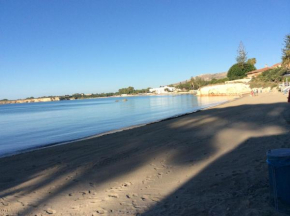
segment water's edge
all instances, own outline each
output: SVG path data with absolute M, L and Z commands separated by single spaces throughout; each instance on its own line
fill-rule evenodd
M 95 138 L 112 134 L 128 130 L 145 126 L 161 122 L 166 121 L 177 118 L 192 114 L 198 112 L 211 108 L 237 100 L 241 98 L 243 97 L 240 97 L 240 98 L 236 98 L 223 102 L 212 104 L 214 105 L 209 105 L 205 107 L 189 112 L 169 117 L 155 121 L 147 123 L 137 125 L 133 125 L 131 126 L 118 129 L 105 132 L 81 138 L 75 139 L 59 142 L 46 144 L 39 146 L 30 148 L 23 150 L 16 151 L 12 153 L 8 153 L 6 154 L 0 155 L 0 158 L 11 157 L 21 154 L 40 150 L 57 146 L 62 145 L 70 144 L 76 142 Z

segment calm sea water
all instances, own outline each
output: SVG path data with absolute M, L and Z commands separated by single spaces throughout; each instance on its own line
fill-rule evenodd
M 191 112 L 227 101 L 229 98 L 221 97 L 198 97 L 191 95 L 181 95 L 175 96 L 170 95 L 166 96 L 154 96 L 128 97 L 126 102 L 121 100 L 125 98 L 106 98 L 82 100 L 49 102 L 43 103 L 17 104 L 0 105 L 0 156 L 6 155 L 51 144 L 64 142 L 127 127 L 147 123 L 186 113 Z

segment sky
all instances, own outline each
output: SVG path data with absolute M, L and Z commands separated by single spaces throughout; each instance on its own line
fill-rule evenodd
M 240 1 L 226 0 L 86 0 L 78 1 L 70 0 L 0 0 L 0 99 L 11 99 L 80 93 L 91 93 L 114 92 L 121 88 L 132 86 L 136 89 L 159 86 L 174 83 L 188 79 L 192 76 L 209 73 L 215 73 L 227 71 L 236 62 L 237 50 L 241 40 L 248 54 L 248 58 L 256 57 L 257 61 L 256 67 L 259 68 L 281 62 L 281 55 L 285 36 L 290 33 L 290 0 L 244 0 Z

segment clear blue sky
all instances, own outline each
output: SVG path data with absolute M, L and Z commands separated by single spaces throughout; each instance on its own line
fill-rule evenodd
M 245 0 L 241 1 L 227 0 L 97 0 L 86 1 L 50 0 L 0 0 L 0 99 L 6 98 L 11 99 L 52 95 L 60 95 L 77 93 L 90 93 L 113 92 L 123 87 L 133 86 L 137 88 L 156 87 L 167 84 L 178 82 L 199 74 L 223 72 L 228 70 L 230 66 L 234 63 L 240 41 L 244 43 L 248 56 L 257 58 L 257 68 L 262 67 L 266 64 L 270 65 L 281 61 L 281 52 L 285 35 L 290 33 L 290 0 Z

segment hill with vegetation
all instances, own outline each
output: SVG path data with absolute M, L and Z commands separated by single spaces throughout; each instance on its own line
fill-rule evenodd
M 198 77 L 206 81 L 210 81 L 214 79 L 222 79 L 227 77 L 227 72 L 221 72 L 221 73 L 205 74 L 203 74 L 193 77 L 195 79 Z M 192 79 L 190 79 L 176 83 L 170 85 L 173 86 L 177 87 L 178 85 L 186 83 L 190 81 Z

